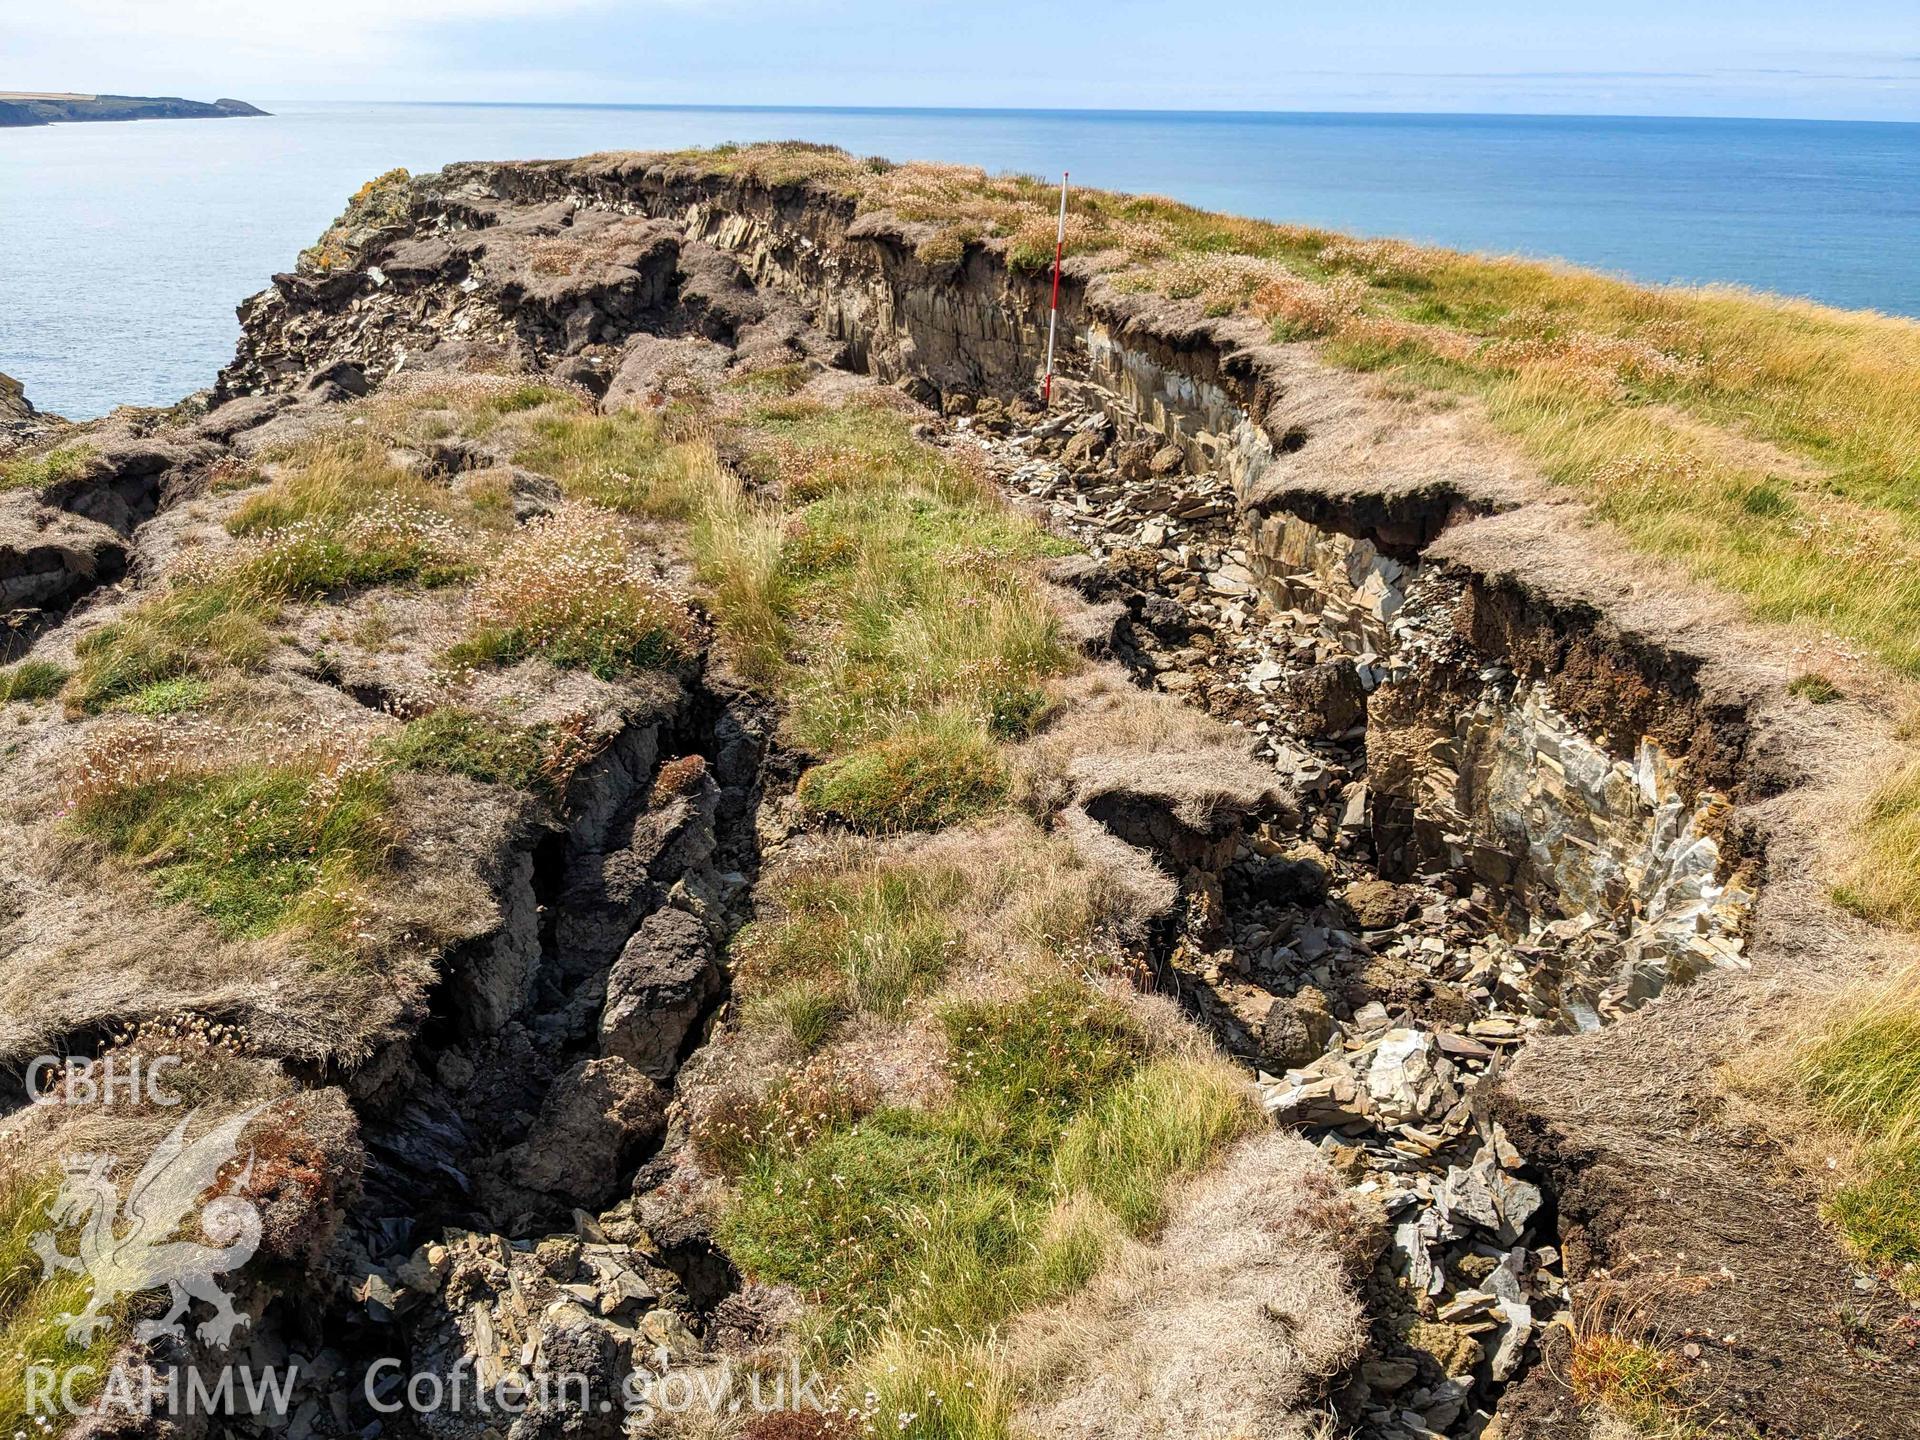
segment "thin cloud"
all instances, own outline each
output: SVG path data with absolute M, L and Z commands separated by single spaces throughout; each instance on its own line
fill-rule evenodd
M 115 71 L 133 64 L 157 74 L 172 66 L 191 71 L 204 71 L 209 55 L 218 55 L 222 68 L 237 72 L 249 65 L 296 65 L 387 62 L 439 26 L 491 22 L 596 8 L 603 0 L 361 0 L 331 0 L 319 9 L 261 0 L 63 0 L 60 5 L 24 7 L 0 25 L 0 49 L 14 55 L 25 49 L 47 56 L 73 56 Z

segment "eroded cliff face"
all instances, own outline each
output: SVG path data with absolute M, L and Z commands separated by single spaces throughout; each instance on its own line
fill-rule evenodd
M 305 388 L 352 393 L 421 366 L 528 365 L 588 386 L 609 405 L 656 402 L 738 363 L 839 364 L 900 385 L 953 420 L 949 444 L 979 449 L 1010 486 L 1052 499 L 1056 527 L 1088 542 L 1092 564 L 1064 577 L 1099 608 L 1088 643 L 1127 662 L 1143 682 L 1244 725 L 1250 705 L 1287 790 L 1311 798 L 1293 821 L 1327 849 L 1287 854 L 1285 820 L 1250 840 L 1244 807 L 1184 822 L 1155 769 L 1107 775 L 1081 799 L 1088 822 L 1150 852 L 1180 884 L 1183 908 L 1164 922 L 1157 966 L 1228 1049 L 1262 1071 L 1270 1113 L 1348 1146 L 1397 1225 L 1389 1263 L 1413 1276 L 1412 1292 L 1383 1280 L 1375 1318 L 1374 1369 L 1346 1377 L 1338 1404 L 1375 1435 L 1398 1434 L 1393 1406 L 1446 1433 L 1474 1431 L 1536 1350 L 1565 1293 L 1541 1191 L 1500 1129 L 1475 1123 L 1473 1097 L 1502 1052 L 1534 1030 L 1589 1024 L 1656 991 L 1675 967 L 1656 933 L 1684 947 L 1717 890 L 1718 853 L 1705 847 L 1706 891 L 1674 905 L 1670 925 L 1660 876 L 1674 838 L 1655 835 L 1654 809 L 1684 803 L 1647 785 L 1624 786 L 1592 745 L 1577 758 L 1612 779 L 1612 815 L 1536 778 L 1582 742 L 1518 700 L 1524 682 L 1466 659 L 1455 630 L 1466 587 L 1418 558 L 1443 521 L 1428 493 L 1375 505 L 1357 535 L 1249 501 L 1308 441 L 1297 426 L 1272 434 L 1246 408 L 1267 381 L 1245 356 L 1229 358 L 1214 327 L 1076 283 L 1068 288 L 1068 412 L 1048 419 L 1002 403 L 1028 392 L 1040 340 L 1042 287 L 978 248 L 941 267 L 920 260 L 913 238 L 813 196 L 598 180 L 558 188 L 536 168 L 452 172 L 429 186 L 411 231 L 364 235 L 366 266 L 338 276 L 288 277 L 242 309 L 249 339 L 221 382 L 225 397 Z M 1517 788 L 1560 830 L 1531 847 L 1502 832 Z M 1476 694 L 1455 734 L 1428 736 L 1404 709 L 1456 711 L 1461 689 Z M 1107 498 L 1113 525 L 1085 525 L 1084 489 Z M 1638 989 L 1617 977 L 1645 949 L 1655 952 Z M 1225 664 L 1210 672 L 1190 663 L 1201 637 Z M 1232 635 L 1263 638 L 1237 657 L 1216 646 Z M 494 1023 L 524 1007 L 509 983 Z M 1482 1274 L 1490 1246 L 1506 1258 L 1491 1281 Z M 1425 1159 L 1381 1163 L 1398 1144 Z M 1739 891 L 1720 918 L 1737 927 Z
M 1520 926 L 1569 918 L 1608 931 L 1592 989 L 1567 1012 L 1585 1023 L 1656 995 L 1669 978 L 1742 962 L 1739 934 L 1759 856 L 1722 842 L 1747 732 L 1742 699 L 1704 696 L 1694 658 L 1629 638 L 1589 606 L 1555 601 L 1519 575 L 1491 576 L 1424 556 L 1447 527 L 1513 506 L 1510 476 L 1482 469 L 1455 443 L 1428 457 L 1421 434 L 1360 438 L 1386 418 L 1302 375 L 1301 361 L 1247 320 L 1209 319 L 1182 305 L 1126 294 L 1070 268 L 1062 293 L 1063 370 L 1074 379 L 1071 403 L 1104 416 L 1099 450 L 1136 451 L 1133 480 L 1216 476 L 1238 555 L 1223 583 L 1283 611 L 1307 610 L 1354 665 L 1367 701 L 1370 770 L 1357 806 L 1389 878 L 1465 869 L 1489 885 Z M 345 363 L 375 377 L 402 369 L 428 338 L 513 348 L 618 398 L 669 375 L 676 356 L 658 342 L 622 349 L 633 317 L 670 284 L 669 232 L 733 260 L 738 275 L 700 271 L 679 285 L 704 334 L 805 358 L 795 304 L 841 349 L 834 359 L 953 411 L 1030 392 L 1045 342 L 1047 277 L 1013 269 L 994 245 L 969 244 L 956 262 L 922 260 L 919 231 L 804 187 L 780 190 L 615 158 L 570 164 L 453 167 L 426 187 L 423 236 L 389 246 L 366 271 L 319 281 L 288 277 L 243 310 L 250 338 L 221 382 L 228 393 Z M 607 275 L 541 291 L 524 258 L 488 266 L 488 235 L 509 244 L 536 230 L 558 246 L 622 237 Z M 322 296 L 357 318 L 350 327 L 302 323 Z M 1128 539 L 1170 555 L 1166 526 L 1149 521 Z M 512 326 L 486 318 L 493 292 L 517 308 Z
M 1243 320 L 1214 319 L 1070 268 L 1062 298 L 1063 380 L 1053 414 L 1029 403 L 1044 342 L 1046 286 L 989 242 L 927 260 L 919 231 L 812 188 L 765 186 L 621 156 L 561 164 L 455 167 L 414 187 L 408 211 L 355 229 L 347 265 L 286 277 L 241 308 L 245 337 L 206 414 L 151 434 L 101 434 L 70 479 L 6 502 L 0 576 L 32 635 L 58 622 L 180 551 L 179 499 L 213 490 L 224 465 L 282 453 L 329 412 L 419 373 L 521 372 L 581 386 L 609 410 L 662 407 L 731 379 L 785 369 L 817 388 L 885 381 L 924 403 L 923 440 L 972 457 L 1083 552 L 1054 570 L 1074 637 L 1146 692 L 1208 713 L 1254 743 L 1256 766 L 1207 750 L 1180 764 L 1081 756 L 1050 814 L 1075 846 L 1116 848 L 1151 917 L 1141 964 L 1245 1064 L 1270 1116 L 1308 1137 L 1347 1180 L 1370 1329 L 1365 1360 L 1296 1392 L 1372 1436 L 1565 1433 L 1550 1363 L 1570 1291 L 1626 1258 L 1613 1237 L 1651 1213 L 1731 1257 L 1738 1185 L 1675 1200 L 1650 1177 L 1632 1116 L 1607 1130 L 1565 1092 L 1578 1070 L 1599 1098 L 1626 1093 L 1620 1057 L 1670 1012 L 1749 967 L 1765 835 L 1745 814 L 1780 782 L 1756 760 L 1754 687 L 1525 540 L 1538 499 L 1509 455 L 1479 445 L 1450 411 L 1383 399 Z M 656 1345 L 697 1368 L 774 1330 L 695 1207 L 683 1098 L 743 1061 L 715 1037 L 731 981 L 725 943 L 753 906 L 768 789 L 782 793 L 805 758 L 782 753 L 765 700 L 702 662 L 646 685 L 591 686 L 596 755 L 556 806 L 511 806 L 454 785 L 425 795 L 471 903 L 461 931 L 398 1004 L 324 1034 L 298 1033 L 247 988 L 204 974 L 169 1001 L 234 1015 L 356 1118 L 369 1164 L 328 1262 L 324 1314 L 278 1311 L 259 1336 L 260 1355 L 318 1354 L 328 1375 L 395 1346 L 430 1373 L 521 1374 L 578 1352 L 607 1375 L 626 1374 Z M 313 625 L 287 682 L 353 727 L 409 710 L 412 663 Z M 499 474 L 516 521 L 553 507 L 559 491 L 481 438 L 450 433 L 407 459 L 452 487 Z M 1672 1105 L 1698 1121 L 1660 1163 L 1716 1166 L 1765 1187 L 1765 1156 L 1728 1155 L 1698 1087 Z M 1711 1351 L 1740 1374 L 1799 1373 L 1790 1335 Z M 1257 1180 L 1262 1151 L 1202 1206 L 1214 1225 Z M 1042 1428 L 1077 1434 L 1089 1391 L 1066 1391 Z M 339 1421 L 323 1374 L 308 1395 L 319 1434 Z M 103 1035 L 113 1004 L 58 1020 Z M 1796 1243 L 1836 1265 L 1806 1210 Z M 1167 1295 L 1200 1282 L 1162 1253 Z M 1240 1202 L 1247 1225 L 1300 1221 Z M 1321 1164 L 1275 1150 L 1273 1171 Z M 593 1427 L 561 1408 L 540 1423 Z
M 10 427 L 32 421 L 36 414 L 35 408 L 26 398 L 23 385 L 12 377 L 0 372 L 0 423 Z

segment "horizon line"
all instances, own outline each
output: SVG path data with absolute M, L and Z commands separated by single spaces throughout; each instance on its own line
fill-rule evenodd
M 279 103 L 345 106 L 371 104 L 428 107 L 657 110 L 661 111 L 755 113 L 921 114 L 942 115 L 1192 117 L 1252 119 L 1271 118 L 1330 118 L 1542 120 L 1622 120 L 1898 126 L 1920 127 L 1920 117 L 1902 119 L 1780 115 L 1663 114 L 1632 112 L 1433 110 L 1252 109 L 1211 107 L 1182 108 L 1065 106 L 864 105 L 802 103 L 782 104 L 719 102 L 419 99 L 363 99 L 341 100 L 299 99 Z

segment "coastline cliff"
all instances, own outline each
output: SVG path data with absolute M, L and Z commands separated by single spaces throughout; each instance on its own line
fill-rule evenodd
M 1913 957 L 1905 935 L 1840 915 L 1819 876 L 1859 776 L 1898 769 L 1894 725 L 1849 695 L 1808 689 L 1809 652 L 1599 523 L 1586 523 L 1570 471 L 1545 471 L 1491 421 L 1512 414 L 1511 370 L 1568 413 L 1640 420 L 1655 381 L 1698 436 L 1775 324 L 1900 344 L 1903 330 L 1805 307 L 1712 329 L 1727 302 L 1595 291 L 1597 280 L 1206 214 L 1150 198 L 1079 194 L 1060 286 L 1058 376 L 1049 408 L 1033 403 L 1047 351 L 1056 197 L 1049 186 L 798 146 L 389 171 L 242 308 L 243 340 L 215 389 L 164 411 L 127 408 L 0 459 L 0 1067 L 76 1051 L 76 1076 L 179 1056 L 178 1088 L 250 1118 L 261 1162 L 230 1191 L 263 1217 L 259 1260 L 222 1281 L 247 1317 L 249 1362 L 303 1356 L 293 1436 L 482 1437 L 364 1382 L 479 1374 L 538 1395 L 513 1436 L 689 1434 L 584 1398 L 648 1392 L 649 1367 L 725 1377 L 818 1365 L 827 1413 L 740 1415 L 739 1440 L 843 1440 L 880 1415 L 898 1435 L 1067 1440 L 1325 1433 L 1372 1440 L 1621 1434 L 1920 1434 L 1911 1355 L 1838 1341 L 1911 1324 L 1896 1268 L 1844 1248 L 1782 1136 L 1803 1112 L 1791 1083 L 1741 1110 L 1719 1089 L 1757 1037 L 1820 1032 L 1832 995 Z M 61 1159 L 97 1132 L 78 1081 L 22 1116 L 0 1158 L 0 1233 L 27 1233 Z M 141 1349 L 138 1311 L 92 1336 L 88 1364 L 226 1363 L 212 1345 Z M 153 1148 L 180 1122 L 163 1106 L 115 1117 L 119 1147 Z M 1494 286 L 1574 304 L 1488 316 Z M 58 1314 L 60 1276 L 34 1282 L 18 1313 Z M 1786 501 L 1748 485 L 1742 537 Z M 1593 520 L 1638 471 L 1596 479 Z
M 265 116 L 270 113 L 238 99 L 221 98 L 209 103 L 174 97 L 144 97 L 94 94 L 0 91 L 0 128 L 16 128 L 73 122 L 195 118 L 228 118 Z

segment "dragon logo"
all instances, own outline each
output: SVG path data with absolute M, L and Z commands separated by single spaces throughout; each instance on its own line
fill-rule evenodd
M 53 1228 L 39 1232 L 31 1241 L 48 1278 L 62 1272 L 85 1273 L 93 1283 L 92 1295 L 84 1311 L 61 1315 L 69 1342 L 84 1345 L 111 1320 L 111 1309 L 120 1298 L 166 1287 L 172 1304 L 165 1316 L 138 1324 L 135 1339 L 185 1338 L 183 1318 L 192 1299 L 214 1306 L 215 1314 L 195 1328 L 201 1341 L 224 1347 L 249 1318 L 235 1310 L 214 1276 L 242 1267 L 255 1253 L 262 1233 L 258 1207 L 230 1189 L 243 1189 L 252 1177 L 253 1153 L 223 1192 L 200 1204 L 237 1157 L 240 1136 L 263 1106 L 232 1116 L 190 1144 L 185 1137 L 197 1110 L 188 1114 L 158 1146 L 131 1185 L 124 1201 L 111 1178 L 112 1156 L 68 1156 L 65 1182 L 47 1209 Z M 212 1245 L 176 1238 L 197 1209 L 200 1228 Z M 59 1250 L 60 1233 L 78 1226 L 77 1247 L 72 1255 Z

